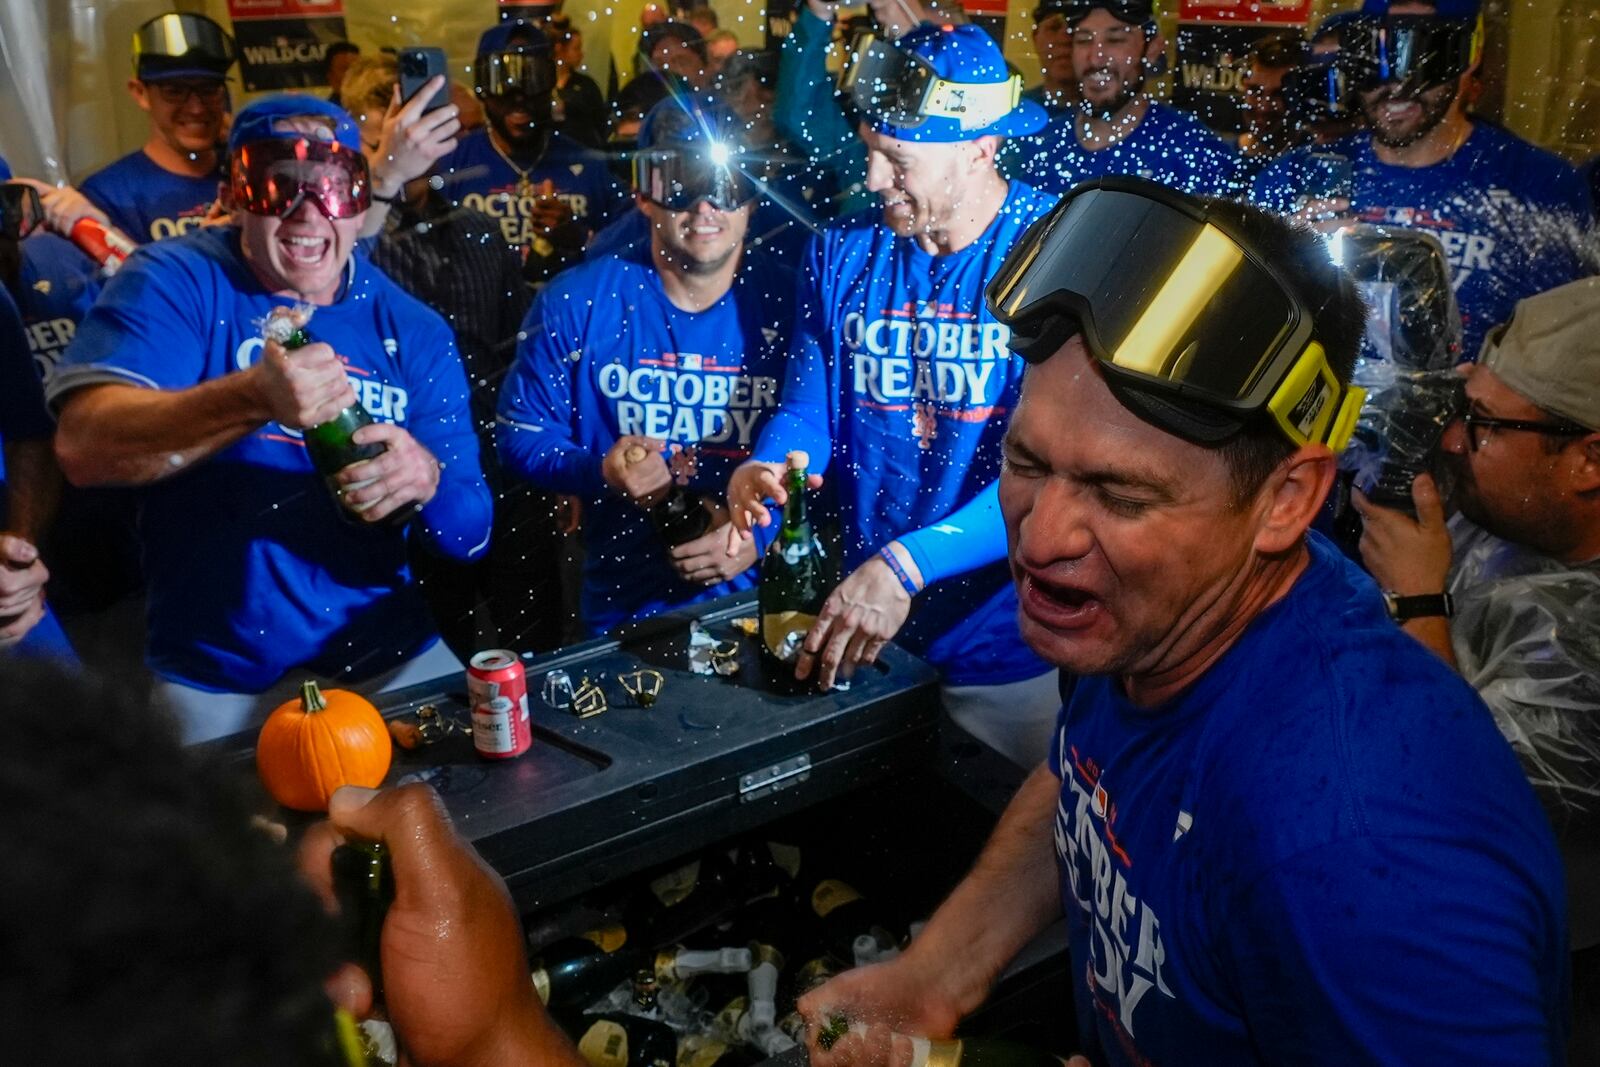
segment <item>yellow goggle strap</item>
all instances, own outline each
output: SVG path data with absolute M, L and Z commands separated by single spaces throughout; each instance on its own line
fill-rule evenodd
M 1337 454 L 1348 442 L 1365 397 L 1365 391 L 1355 386 L 1342 390 L 1326 359 L 1325 350 L 1314 340 L 1307 346 L 1267 403 L 1267 408 L 1282 432 L 1297 445 L 1313 441 L 1324 441 Z

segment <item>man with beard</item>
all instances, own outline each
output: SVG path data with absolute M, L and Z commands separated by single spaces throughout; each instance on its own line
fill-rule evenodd
M 1249 48 L 1241 81 L 1245 129 L 1240 139 L 1241 168 L 1254 172 L 1308 138 L 1309 132 L 1293 122 L 1288 113 L 1284 83 L 1286 76 L 1305 60 L 1306 44 L 1297 31 L 1278 31 L 1255 42 Z
M 1155 23 L 1151 0 L 1068 0 L 1062 6 L 1072 36 L 1071 63 L 1076 72 L 1079 99 L 1076 108 L 1056 117 L 1043 132 L 1008 145 L 1002 168 L 1043 190 L 1060 193 L 1089 178 L 1117 174 L 1139 176 L 1199 195 L 1223 195 L 1231 189 L 1238 161 L 1236 152 L 1195 118 L 1155 101 L 1146 89 L 1164 55 L 1165 43 Z
M 128 92 L 149 118 L 150 132 L 145 144 L 138 150 L 114 162 L 82 181 L 81 192 L 118 229 L 140 243 L 176 236 L 200 225 L 216 200 L 224 172 L 223 140 L 229 99 L 224 75 L 235 59 L 235 42 L 215 22 L 201 15 L 169 13 L 145 22 L 133 35 L 134 74 L 127 84 Z
M 554 128 L 552 113 L 556 74 L 548 37 L 539 25 L 520 19 L 501 22 L 480 35 L 474 68 L 476 93 L 484 105 L 488 126 L 469 134 L 437 164 L 446 197 L 497 219 L 506 242 L 523 253 L 528 280 L 541 283 L 578 259 L 587 240 L 622 208 L 624 195 L 611 176 L 603 156 L 572 141 Z
M 1364 16 L 1341 25 L 1338 62 L 1356 92 L 1370 130 L 1316 150 L 1349 158 L 1353 172 L 1352 197 L 1306 201 L 1304 190 L 1315 187 L 1319 162 L 1309 149 L 1295 151 L 1268 166 L 1253 182 L 1252 199 L 1273 210 L 1423 229 L 1437 237 L 1445 249 L 1463 322 L 1464 353 L 1476 354 L 1490 325 L 1506 320 L 1518 300 L 1591 273 L 1583 250 L 1593 215 L 1587 191 L 1573 166 L 1494 125 L 1473 121 L 1466 112 L 1465 90 L 1480 61 L 1482 30 L 1476 0 L 1450 0 L 1442 3 L 1368 3 Z
M 1046 0 L 1033 11 L 1032 41 L 1040 64 L 1041 84 L 1024 91 L 1024 97 L 1039 103 L 1053 119 L 1078 104 L 1078 83 L 1074 72 L 1072 52 L 1072 34 L 1067 15 L 1069 4 L 1066 0 Z
M 1467 368 L 1467 413 L 1449 427 L 1442 442 L 1445 483 L 1460 514 L 1448 522 L 1439 489 L 1428 475 L 1419 476 L 1413 490 L 1416 517 L 1354 498 L 1363 518 L 1362 560 L 1384 589 L 1405 629 L 1457 669 L 1491 707 L 1550 814 L 1566 861 L 1576 1014 L 1571 1063 L 1600 1063 L 1600 902 L 1592 889 L 1600 880 L 1600 280 L 1590 277 L 1520 301 L 1510 322 L 1491 332 L 1477 366 Z
M 80 326 L 46 394 L 59 410 L 56 450 L 63 472 L 75 485 L 129 485 L 141 487 L 140 539 L 149 594 L 148 657 L 161 696 L 180 713 L 189 742 L 255 727 L 309 677 L 371 693 L 463 669 L 442 644 L 409 568 L 408 543 L 461 561 L 483 555 L 489 538 L 492 504 L 480 470 L 464 375 L 448 325 L 354 251 L 373 181 L 349 114 L 313 95 L 263 97 L 241 110 L 230 132 L 230 181 L 225 199 L 236 221 L 143 248 L 112 278 Z M 312 465 L 303 431 L 331 421 L 359 401 L 374 422 L 353 432 L 354 443 L 383 449 L 324 478 Z M 298 306 L 309 310 L 311 342 L 288 351 L 263 326 L 275 310 Z
M 1034 937 L 1065 918 L 1080 1049 L 1099 1067 L 1351 1067 L 1356 1064 L 1560 1065 L 1565 1005 L 1563 896 L 1556 844 L 1511 751 L 1473 690 L 1393 625 L 1372 582 L 1328 541 L 1310 532 L 1362 400 L 1348 385 L 1366 318 L 1361 298 L 1312 232 L 1241 204 L 1198 200 L 1134 178 L 1105 178 L 1081 187 L 1007 256 L 987 294 L 1029 368 L 1005 437 L 1000 498 L 1026 642 L 1061 671 L 1063 704 L 1050 753 L 1020 788 L 972 869 L 898 958 L 840 975 L 801 999 L 815 1067 L 869 1067 L 906 1048 L 907 1035 L 947 1038 Z M 851 1020 L 851 1032 L 824 1054 L 814 1037 L 835 1014 Z
M 743 245 L 758 189 L 740 170 L 738 156 L 747 149 L 738 115 L 722 105 L 665 100 L 642 123 L 635 164 L 637 208 L 648 221 L 648 241 L 576 267 L 543 290 L 523 326 L 517 359 L 501 390 L 498 440 L 503 467 L 538 486 L 584 499 L 586 555 L 581 595 L 582 625 L 593 636 L 620 623 L 753 585 L 756 550 L 747 542 L 734 557 L 724 553 L 727 516 L 717 497 L 735 463 L 748 458 L 763 421 L 774 407 L 790 333 L 795 284 L 791 273 Z M 652 511 L 680 488 L 688 488 L 705 530 L 677 545 L 652 530 Z
M 1057 700 L 1047 669 L 1017 638 L 1015 594 L 1003 565 L 1004 541 L 995 494 L 1001 436 L 1016 401 L 1023 365 L 1007 349 L 1009 330 L 984 310 L 981 295 L 1008 245 L 1048 211 L 1053 198 L 1000 175 L 993 160 L 1003 137 L 1036 132 L 1046 119 L 1037 104 L 1020 99 L 1020 79 L 1010 73 L 998 46 L 980 27 L 922 24 L 891 45 L 879 41 L 863 52 L 853 90 L 868 154 L 867 185 L 882 201 L 881 213 L 863 212 L 828 227 L 814 238 L 806 255 L 796 330 L 780 407 L 762 434 L 753 460 L 736 470 L 727 491 L 736 531 L 747 539 L 754 525 L 775 533 L 766 500 L 784 502 L 784 458 L 804 450 L 829 477 L 839 502 L 844 578 L 827 599 L 796 660 L 796 677 L 827 688 L 876 656 L 891 637 L 942 670 L 945 704 L 956 721 L 1022 765 L 1035 764 L 1043 753 Z

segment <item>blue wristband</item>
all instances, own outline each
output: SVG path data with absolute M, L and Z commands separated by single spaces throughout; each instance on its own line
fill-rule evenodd
M 909 596 L 914 598 L 920 591 L 890 547 L 885 546 L 878 554 L 887 564 Z

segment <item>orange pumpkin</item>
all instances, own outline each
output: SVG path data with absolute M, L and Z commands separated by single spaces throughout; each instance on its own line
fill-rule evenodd
M 382 783 L 392 759 L 392 743 L 381 715 L 371 703 L 356 693 L 340 690 L 321 691 L 314 680 L 303 683 L 299 698 L 284 703 L 270 714 L 257 737 L 256 759 L 259 776 L 274 800 L 287 807 L 304 811 L 326 811 L 331 794 L 344 784 L 373 788 Z

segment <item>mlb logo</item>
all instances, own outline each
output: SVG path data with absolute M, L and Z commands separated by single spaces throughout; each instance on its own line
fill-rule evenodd
M 1106 815 L 1109 802 L 1107 793 L 1102 784 L 1097 783 L 1092 794 L 1092 806 L 1094 814 L 1103 819 Z
M 702 369 L 703 356 L 699 354 L 680 354 L 680 365 L 684 370 L 698 371 Z

